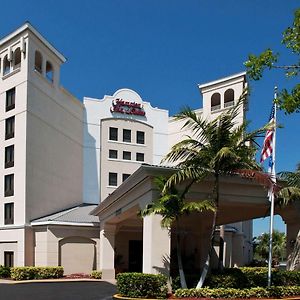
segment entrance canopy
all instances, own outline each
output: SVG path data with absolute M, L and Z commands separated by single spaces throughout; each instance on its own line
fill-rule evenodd
M 155 177 L 160 176 L 170 177 L 177 169 L 161 166 L 143 165 L 125 181 L 90 213 L 98 216 L 100 221 L 100 265 L 104 278 L 113 278 L 115 273 L 114 256 L 121 252 L 125 261 L 123 265 L 130 265 L 128 250 L 128 244 L 134 244 L 130 240 L 143 240 L 142 253 L 142 272 L 147 273 L 167 273 L 172 246 L 168 230 L 160 228 L 160 216 L 149 216 L 142 219 L 136 215 L 140 210 L 144 209 L 146 205 L 157 199 L 159 192 L 154 182 Z M 269 206 L 267 189 L 252 179 L 248 179 L 237 176 L 225 176 L 220 179 L 220 195 L 217 225 L 233 223 L 268 216 L 269 212 Z M 193 233 L 187 244 L 200 256 L 199 264 L 200 266 L 208 250 L 209 237 L 212 221 L 212 212 L 204 212 L 188 216 L 184 221 L 184 231 Z M 186 196 L 186 201 L 199 201 L 211 198 L 213 187 L 213 178 L 209 178 L 193 185 Z M 290 238 L 288 229 L 288 240 L 299 231 L 299 224 L 295 226 L 295 212 L 300 217 L 300 210 L 290 209 L 283 210 L 277 209 L 276 214 L 280 213 L 286 222 L 293 224 Z M 195 243 L 198 238 L 201 242 Z

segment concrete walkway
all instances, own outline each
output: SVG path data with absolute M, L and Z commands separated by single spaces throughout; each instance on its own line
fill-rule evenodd
M 112 299 L 112 295 L 116 293 L 116 287 L 114 282 L 110 282 L 98 280 L 89 280 L 75 279 L 69 280 L 64 279 L 60 280 L 42 280 L 22 281 L 0 280 L 0 299 L 27 300 L 97 300 L 108 300 Z

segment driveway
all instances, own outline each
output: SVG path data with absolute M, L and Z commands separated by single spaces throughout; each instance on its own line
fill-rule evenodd
M 72 282 L 38 282 L 28 283 L 6 284 L 0 284 L 0 299 L 25 300 L 94 300 L 104 299 L 108 300 L 112 299 L 112 295 L 116 293 L 116 288 L 113 284 L 103 281 L 74 281 Z

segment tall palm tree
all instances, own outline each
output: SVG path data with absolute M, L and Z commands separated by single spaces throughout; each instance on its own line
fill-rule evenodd
M 272 252 L 273 260 L 278 262 L 284 260 L 286 251 L 285 252 L 286 242 L 286 237 L 285 233 L 274 230 L 272 236 Z M 256 254 L 261 258 L 265 260 L 267 260 L 269 256 L 269 246 L 270 234 L 268 233 L 263 233 L 255 239 L 255 254 Z
M 191 180 L 198 182 L 208 177 L 213 176 L 214 180 L 212 194 L 216 208 L 213 219 L 211 235 L 211 243 L 204 269 L 197 287 L 202 287 L 209 267 L 210 258 L 213 248 L 213 243 L 216 230 L 216 223 L 219 211 L 220 185 L 220 177 L 223 175 L 242 173 L 246 170 L 260 170 L 260 167 L 254 159 L 257 145 L 255 141 L 256 137 L 267 129 L 263 128 L 250 133 L 246 132 L 247 123 L 237 124 L 237 117 L 244 104 L 246 96 L 244 92 L 236 104 L 229 111 L 225 111 L 215 119 L 211 121 L 204 119 L 189 108 L 184 109 L 174 118 L 184 121 L 183 129 L 187 129 L 191 131 L 192 135 L 181 141 L 173 146 L 163 161 L 169 162 L 176 165 L 179 170 L 170 177 L 166 186 L 178 183 L 187 180 Z
M 193 212 L 201 212 L 205 210 L 215 210 L 214 206 L 212 202 L 207 200 L 199 202 L 186 202 L 185 197 L 192 183 L 188 184 L 181 193 L 173 184 L 165 189 L 165 185 L 168 179 L 164 177 L 160 176 L 155 179 L 155 183 L 160 193 L 159 197 L 153 202 L 147 205 L 146 208 L 140 211 L 139 215 L 143 217 L 153 214 L 157 214 L 162 216 L 161 226 L 170 230 L 173 225 L 175 226 L 177 257 L 180 279 L 182 289 L 187 287 L 184 273 L 183 268 L 181 252 L 180 229 L 180 218 L 184 215 L 189 214 Z

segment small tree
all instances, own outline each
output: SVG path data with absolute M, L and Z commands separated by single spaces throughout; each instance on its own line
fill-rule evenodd
M 287 28 L 283 33 L 283 38 L 281 42 L 283 44 L 297 56 L 298 56 L 295 63 L 280 65 L 277 64 L 279 55 L 270 49 L 266 50 L 259 55 L 250 54 L 247 61 L 243 64 L 247 67 L 247 73 L 251 79 L 255 80 L 259 80 L 262 76 L 263 71 L 267 68 L 268 69 L 283 69 L 287 77 L 298 77 L 300 70 L 300 62 L 299 58 L 300 52 L 300 9 L 296 9 L 294 16 L 294 20 L 292 26 Z M 283 89 L 279 94 L 277 100 L 279 107 L 289 114 L 295 112 L 300 112 L 300 84 L 296 84 L 293 89 L 289 92 L 287 89 Z
M 178 265 L 181 285 L 182 289 L 187 287 L 184 273 L 183 268 L 181 252 L 180 229 L 180 218 L 184 215 L 189 214 L 193 212 L 201 212 L 205 210 L 209 210 L 214 211 L 214 206 L 210 201 L 206 200 L 198 202 L 189 202 L 185 201 L 186 194 L 187 194 L 192 183 L 188 184 L 182 192 L 181 192 L 173 185 L 166 187 L 165 185 L 168 179 L 162 176 L 155 178 L 155 183 L 160 193 L 158 198 L 153 202 L 147 205 L 146 208 L 140 211 L 139 215 L 143 217 L 153 214 L 157 214 L 162 216 L 161 226 L 170 230 L 174 226 L 176 237 L 176 244 Z

